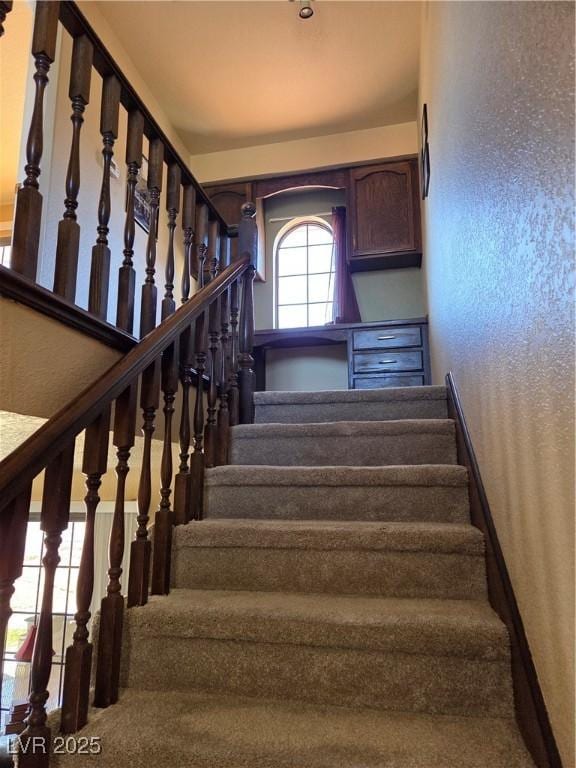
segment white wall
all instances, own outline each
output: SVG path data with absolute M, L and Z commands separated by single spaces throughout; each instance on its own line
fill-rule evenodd
M 459 388 L 489 500 L 565 768 L 574 767 L 574 134 L 574 4 L 561 2 L 433 2 L 425 7 L 420 100 L 428 104 L 431 163 L 430 195 L 425 206 L 426 221 L 425 250 L 433 368 L 437 383 L 451 369 Z

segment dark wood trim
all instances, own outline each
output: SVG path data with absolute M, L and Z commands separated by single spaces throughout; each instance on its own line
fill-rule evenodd
M 405 268 L 421 268 L 422 254 L 410 252 L 406 253 L 398 252 L 400 253 L 355 256 L 349 259 L 348 262 L 350 272 L 359 272 L 377 269 L 381 270 Z
M 31 280 L 8 268 L 0 265 L 0 295 L 14 300 L 63 323 L 109 346 L 126 353 L 135 347 L 138 342 L 136 338 L 97 317 L 63 298 L 40 286 Z
M 485 535 L 488 590 L 490 603 L 507 627 L 511 643 L 511 659 L 516 717 L 520 730 L 537 768 L 562 768 L 561 760 L 552 730 L 513 588 L 502 552 L 467 425 L 453 375 L 450 371 L 446 377 L 448 396 L 448 416 L 455 420 L 458 457 L 458 463 L 467 467 L 470 480 L 469 488 L 471 520 Z
M 87 427 L 146 370 L 156 363 L 164 351 L 225 291 L 245 273 L 251 263 L 249 257 L 245 256 L 226 269 L 205 287 L 200 290 L 174 314 L 152 331 L 97 380 L 50 419 L 0 463 L 0 516 L 4 515 L 11 502 L 50 462 L 61 454 L 63 450 L 81 431 Z

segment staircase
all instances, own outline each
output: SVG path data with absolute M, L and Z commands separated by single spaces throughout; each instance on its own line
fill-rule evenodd
M 175 527 L 171 567 L 172 591 L 126 613 L 124 638 L 122 692 L 117 706 L 91 712 L 89 724 L 78 735 L 100 737 L 101 756 L 55 756 L 54 765 L 130 768 L 141 766 L 256 768 L 526 768 L 533 765 L 514 724 L 508 632 L 487 601 L 483 535 L 469 523 L 467 471 L 456 464 L 454 423 L 447 419 L 446 391 L 442 386 L 361 392 L 255 393 L 255 422 L 230 429 L 230 464 L 206 470 L 204 520 Z

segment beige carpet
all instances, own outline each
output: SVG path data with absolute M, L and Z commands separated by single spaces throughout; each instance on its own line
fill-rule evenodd
M 508 632 L 487 601 L 483 535 L 469 524 L 466 470 L 456 465 L 454 425 L 447 417 L 443 387 L 360 393 L 261 393 L 256 398 L 258 424 L 233 429 L 231 465 L 207 471 L 206 521 L 177 528 L 173 537 L 172 592 L 126 614 L 121 701 L 107 710 L 94 712 L 84 734 L 101 738 L 101 756 L 60 758 L 58 766 L 242 768 L 534 768 L 515 727 Z

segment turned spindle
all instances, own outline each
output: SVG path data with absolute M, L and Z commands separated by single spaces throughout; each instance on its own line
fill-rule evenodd
M 43 151 L 43 124 L 44 94 L 48 79 L 48 72 L 55 58 L 59 13 L 59 3 L 55 0 L 37 0 L 36 5 L 32 47 L 35 69 L 34 79 L 35 87 L 34 105 L 27 139 L 25 172 L 26 176 L 17 194 L 11 253 L 11 269 L 32 280 L 36 279 L 43 199 L 39 189 L 40 163 Z
M 116 495 L 113 519 L 109 542 L 109 563 L 107 593 L 101 602 L 94 700 L 95 707 L 106 707 L 118 700 L 124 607 L 124 598 L 121 592 L 122 561 L 124 554 L 125 520 L 125 496 L 126 480 L 129 470 L 129 460 L 135 437 L 137 396 L 137 387 L 134 383 L 115 402 L 113 443 L 117 449 L 116 473 L 117 477 Z
M 26 721 L 26 728 L 20 736 L 21 751 L 18 757 L 18 767 L 23 768 L 43 768 L 48 765 L 51 742 L 51 729 L 47 722 L 46 704 L 50 694 L 48 687 L 52 667 L 53 645 L 53 595 L 56 569 L 60 561 L 59 550 L 63 532 L 68 526 L 74 455 L 74 440 L 47 467 L 45 472 L 40 527 L 44 534 L 44 552 L 43 561 L 44 581 L 41 606 L 30 673 L 30 712 Z
M 80 186 L 80 140 L 81 128 L 84 121 L 83 114 L 89 101 L 93 54 L 93 45 L 85 34 L 74 39 L 69 88 L 69 96 L 72 107 L 71 119 L 73 128 L 72 139 L 66 178 L 66 186 L 65 211 L 58 227 L 54 282 L 54 292 L 73 302 L 75 298 L 80 238 L 80 227 L 77 221 L 76 209 L 78 205 L 77 199 Z
M 113 74 L 103 79 L 100 124 L 100 128 L 103 144 L 102 154 L 103 158 L 102 181 L 99 200 L 98 213 L 97 239 L 92 251 L 88 309 L 91 312 L 105 321 L 107 317 L 111 251 L 108 245 L 109 222 L 111 211 L 110 184 L 110 170 L 115 140 L 118 135 L 119 108 L 121 91 L 120 82 Z
M 86 476 L 87 493 L 85 497 L 86 513 L 85 531 L 79 571 L 77 581 L 77 611 L 75 615 L 76 628 L 73 637 L 73 644 L 66 649 L 65 670 L 61 717 L 61 732 L 66 733 L 74 733 L 86 724 L 88 717 L 89 694 L 93 647 L 89 640 L 88 623 L 91 617 L 90 608 L 94 585 L 94 537 L 96 512 L 100 499 L 98 491 L 101 484 L 101 478 L 107 469 L 107 465 L 110 419 L 110 407 L 86 429 L 82 471 Z
M 144 437 L 138 493 L 138 509 L 136 539 L 131 543 L 128 595 L 128 607 L 147 604 L 148 596 L 151 544 L 148 534 L 148 527 L 151 498 L 151 455 L 152 439 L 155 429 L 156 412 L 159 405 L 159 363 L 157 362 L 149 366 L 142 375 L 141 381 L 140 402 L 143 418 L 142 432 Z
M 124 237 L 123 262 L 119 270 L 118 296 L 117 307 L 117 326 L 131 334 L 133 333 L 135 292 L 135 278 L 136 274 L 133 265 L 135 230 L 134 208 L 135 204 L 135 191 L 142 160 L 144 118 L 138 110 L 131 110 L 128 115 L 127 140 L 126 146 L 127 186 L 126 214 L 124 230 Z
M 193 271 L 193 257 L 192 257 L 194 238 L 194 221 L 196 194 L 195 188 L 191 185 L 184 186 L 182 216 L 182 224 L 184 240 L 184 259 L 181 284 L 182 303 L 186 302 L 189 298 L 191 285 L 191 275 Z
M 174 284 L 175 265 L 174 248 L 174 240 L 177 216 L 180 208 L 180 198 L 181 172 L 180 167 L 174 163 L 168 167 L 168 177 L 166 203 L 166 208 L 168 216 L 168 245 L 165 272 L 165 294 L 162 302 L 161 313 L 162 321 L 175 312 L 176 306 L 173 294 Z
M 149 158 L 147 186 L 149 195 L 150 219 L 146 250 L 146 276 L 144 285 L 142 286 L 140 336 L 144 337 L 156 326 L 157 304 L 157 289 L 155 283 L 157 223 L 160 195 L 162 187 L 164 148 L 161 139 L 153 139 L 149 145 Z

